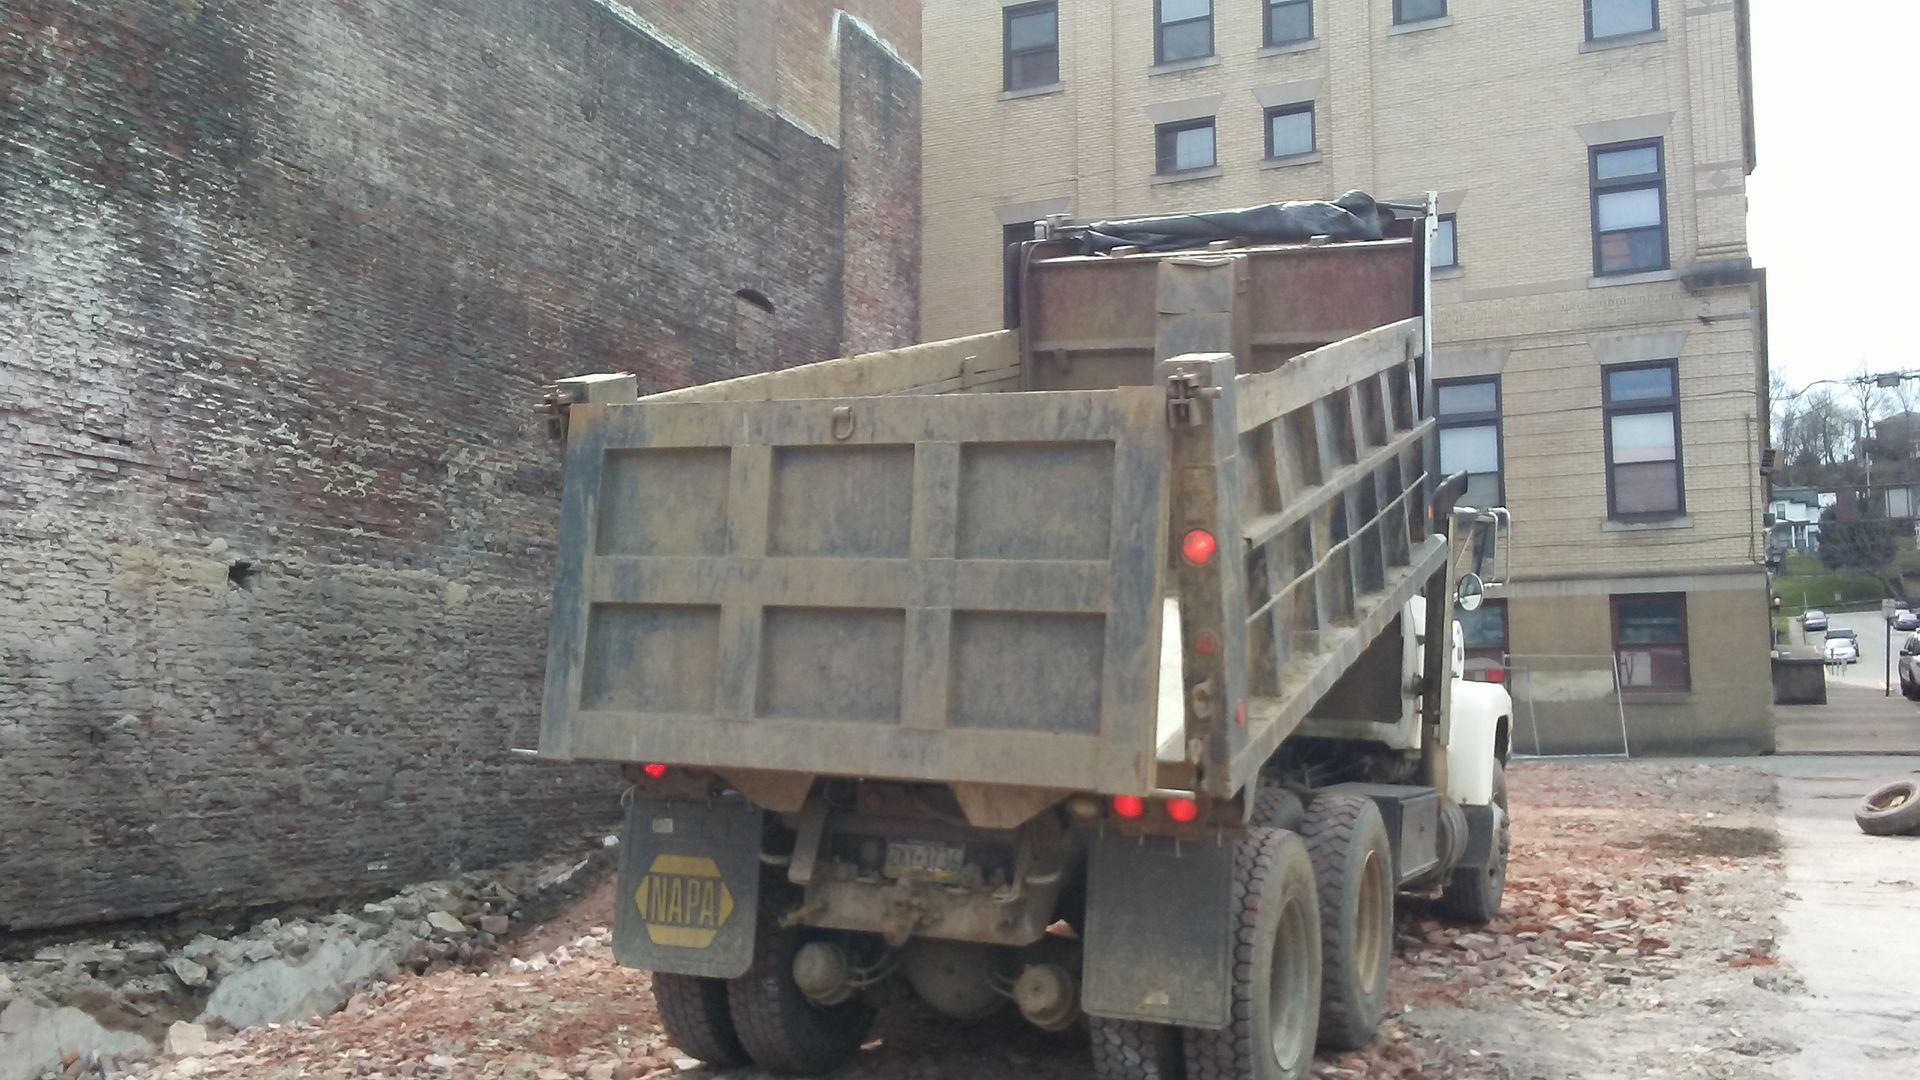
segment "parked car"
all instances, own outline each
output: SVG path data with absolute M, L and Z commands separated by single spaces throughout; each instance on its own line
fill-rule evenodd
M 1828 664 L 1849 664 L 1856 663 L 1860 657 L 1856 632 L 1847 628 L 1836 628 L 1828 631 L 1823 647 L 1824 658 Z
M 1826 631 L 1828 627 L 1828 617 L 1824 611 L 1816 609 L 1808 609 L 1802 617 L 1803 627 L 1807 632 L 1818 631 Z
M 1911 614 L 1909 606 L 1905 601 L 1896 601 L 1893 606 L 1886 615 L 1887 620 L 1891 623 L 1896 621 L 1903 615 Z
M 1920 701 L 1920 632 L 1909 636 L 1903 644 L 1898 657 L 1898 673 L 1903 695 L 1912 700 Z
M 1920 630 L 1920 612 L 1903 609 L 1896 612 L 1891 624 L 1893 631 L 1904 632 Z

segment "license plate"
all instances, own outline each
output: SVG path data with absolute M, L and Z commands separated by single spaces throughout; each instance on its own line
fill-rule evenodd
M 965 867 L 963 845 L 935 842 L 903 841 L 888 841 L 883 873 L 889 878 L 942 883 L 955 883 L 962 879 Z

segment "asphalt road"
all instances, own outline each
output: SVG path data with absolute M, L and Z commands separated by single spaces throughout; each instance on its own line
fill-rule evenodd
M 1890 671 L 1887 635 L 1887 624 L 1877 611 L 1852 613 L 1836 613 L 1830 616 L 1830 626 L 1852 628 L 1858 635 L 1860 658 L 1858 663 L 1844 666 L 1838 674 L 1830 673 L 1829 678 L 1841 682 L 1866 686 L 1882 687 L 1888 673 L 1892 675 L 1894 692 L 1898 692 L 1898 671 Z M 1899 632 L 1892 635 L 1891 651 L 1896 656 L 1908 633 Z M 1809 642 L 1817 642 L 1824 636 L 1816 632 L 1808 635 Z

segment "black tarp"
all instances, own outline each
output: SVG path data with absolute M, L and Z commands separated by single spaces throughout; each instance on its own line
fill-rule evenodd
M 1223 211 L 1102 221 L 1067 230 L 1066 237 L 1080 241 L 1084 253 L 1104 252 L 1125 245 L 1152 252 L 1205 246 L 1214 241 L 1229 240 L 1252 244 L 1304 242 L 1321 235 L 1336 241 L 1382 240 L 1394 218 L 1393 211 L 1362 191 L 1349 191 L 1333 201 L 1291 201 Z

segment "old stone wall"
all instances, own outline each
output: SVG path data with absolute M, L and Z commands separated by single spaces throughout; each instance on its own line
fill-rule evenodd
M 260 0 L 10 0 L 0 34 L 0 702 L 0 930 L 357 891 L 519 857 L 614 810 L 614 779 L 604 768 L 543 766 L 507 752 L 534 739 L 557 511 L 558 456 L 530 409 L 544 381 L 589 370 L 633 370 L 654 390 L 914 340 L 917 197 L 917 72 L 862 35 L 844 66 L 838 141 L 793 123 L 622 9 L 591 0 L 364 0 L 346 5 Z

